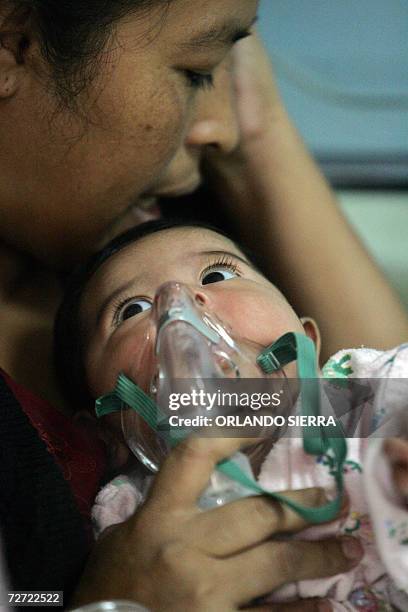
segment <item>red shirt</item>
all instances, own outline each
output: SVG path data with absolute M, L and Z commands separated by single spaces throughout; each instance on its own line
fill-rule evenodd
M 4 379 L 25 413 L 61 469 L 65 479 L 69 484 L 79 510 L 85 519 L 90 520 L 91 509 L 101 481 L 106 465 L 106 455 L 104 446 L 95 435 L 78 426 L 74 421 L 43 400 L 12 380 L 4 371 L 0 369 L 0 374 Z

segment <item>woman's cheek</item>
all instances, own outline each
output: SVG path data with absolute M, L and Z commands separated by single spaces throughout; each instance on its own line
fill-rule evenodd
M 155 166 L 161 166 L 164 170 L 171 161 L 179 149 L 183 144 L 188 128 L 189 118 L 189 111 L 187 102 L 183 97 L 178 87 L 168 79 L 168 83 L 159 89 L 156 88 L 149 100 L 147 111 L 149 116 L 149 124 L 144 125 L 145 144 L 150 150 L 151 155 L 154 159 Z

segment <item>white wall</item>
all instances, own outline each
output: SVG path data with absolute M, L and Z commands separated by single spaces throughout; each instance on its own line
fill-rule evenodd
M 380 191 L 340 191 L 338 195 L 344 212 L 376 260 L 388 276 L 392 283 L 399 292 L 408 309 L 408 192 Z

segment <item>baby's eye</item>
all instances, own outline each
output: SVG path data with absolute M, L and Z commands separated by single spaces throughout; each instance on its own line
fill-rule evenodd
M 217 268 L 213 268 L 204 272 L 201 281 L 202 285 L 205 285 L 213 283 L 229 280 L 233 278 L 237 278 L 239 275 L 235 270 L 224 267 L 219 267 Z
M 129 300 L 119 308 L 117 314 L 116 319 L 117 323 L 123 322 L 148 310 L 152 307 L 151 303 L 148 300 L 140 298 L 136 298 Z

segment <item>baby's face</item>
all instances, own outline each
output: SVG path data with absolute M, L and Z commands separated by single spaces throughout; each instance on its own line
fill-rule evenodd
M 166 282 L 177 281 L 187 286 L 198 301 L 230 328 L 235 336 L 266 346 L 288 331 L 304 332 L 303 326 L 291 307 L 279 291 L 259 273 L 232 242 L 212 231 L 199 228 L 175 228 L 154 234 L 126 247 L 103 264 L 91 280 L 83 298 L 81 313 L 81 318 L 87 333 L 87 346 L 85 361 L 89 387 L 94 397 L 105 394 L 114 388 L 119 373 L 129 371 L 130 364 L 137 364 L 136 370 L 140 380 L 144 378 L 146 363 L 144 355 L 150 323 L 151 306 L 158 288 Z M 148 342 L 153 343 L 155 338 L 150 338 Z

